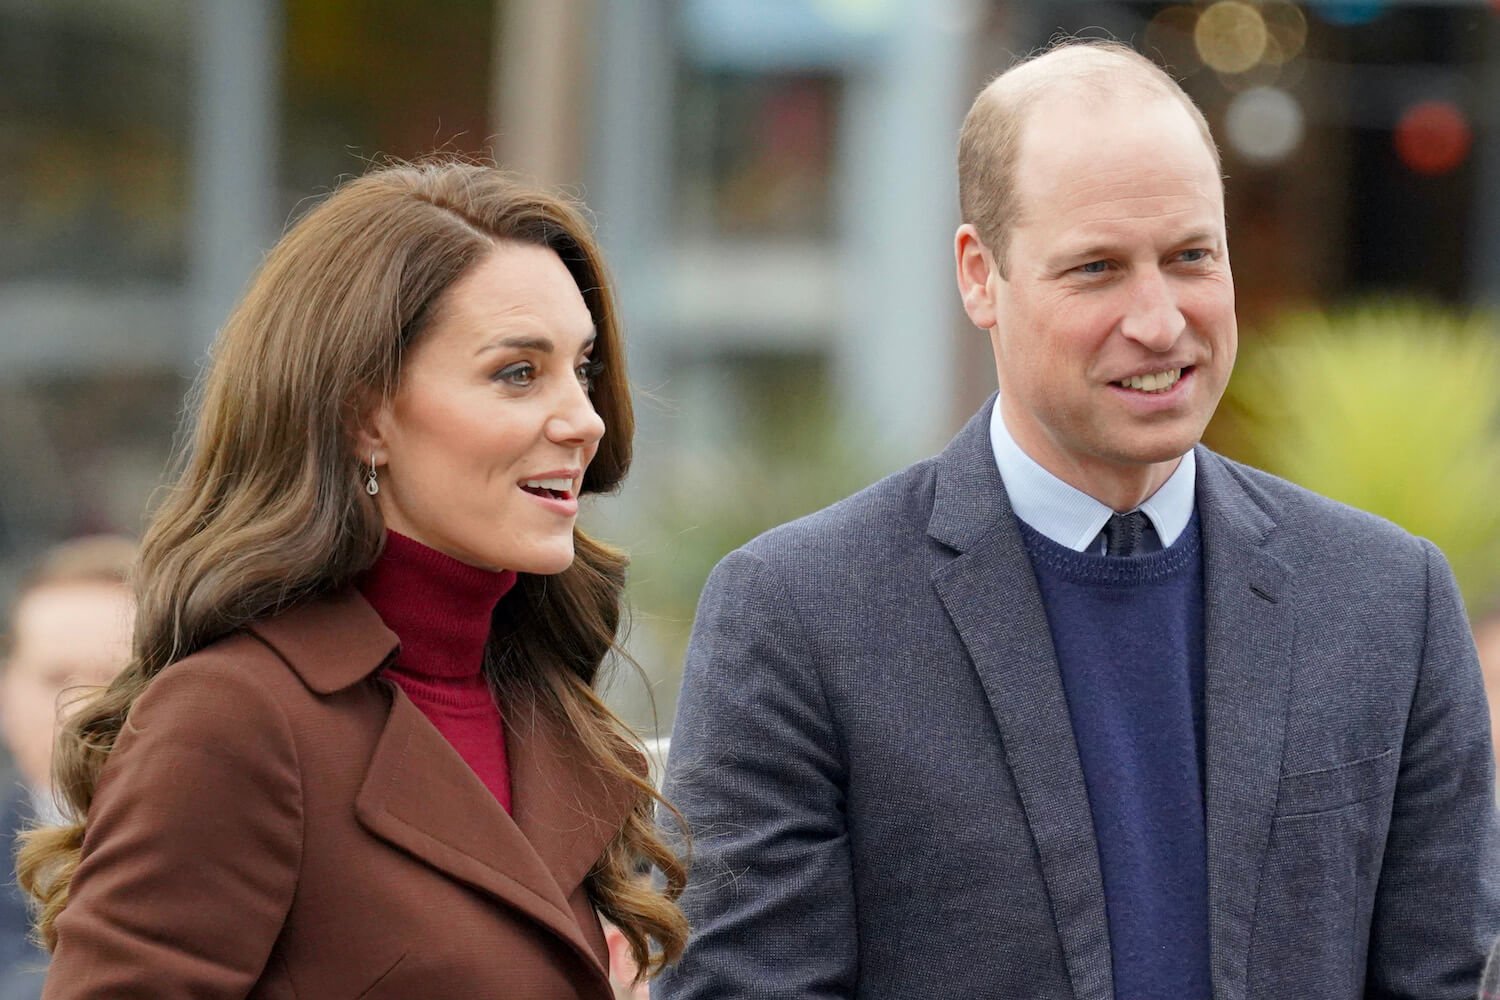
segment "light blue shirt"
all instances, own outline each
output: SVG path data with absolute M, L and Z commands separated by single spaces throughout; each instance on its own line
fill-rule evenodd
M 997 396 L 990 424 L 991 443 L 1000 474 L 1015 515 L 1031 528 L 1059 544 L 1081 553 L 1096 544 L 1100 532 L 1114 511 L 1109 506 L 1066 483 L 1041 466 L 1021 449 L 1006 428 Z M 1192 518 L 1195 496 L 1196 468 L 1195 453 L 1190 449 L 1164 484 L 1137 508 L 1147 516 L 1164 548 L 1172 546 Z

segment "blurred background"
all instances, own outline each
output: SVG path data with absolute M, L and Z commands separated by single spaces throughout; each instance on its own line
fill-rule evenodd
M 646 678 L 622 670 L 610 697 L 647 733 L 667 730 L 698 587 L 717 558 L 768 526 L 812 510 L 941 446 L 995 385 L 986 337 L 963 322 L 952 280 L 956 131 L 973 94 L 994 74 L 1059 31 L 1123 38 L 1169 67 L 1205 110 L 1223 148 L 1242 333 L 1242 364 L 1210 439 L 1223 450 L 1385 515 L 1440 543 L 1456 566 L 1477 624 L 1500 642 L 1500 391 L 1500 0 L 1201 0 L 1184 3 L 1047 0 L 0 0 L 0 568 L 68 535 L 107 530 L 138 534 L 182 417 L 182 399 L 223 319 L 268 245 L 321 194 L 382 156 L 413 157 L 434 149 L 483 155 L 588 201 L 618 280 L 639 399 L 638 467 L 622 495 L 589 511 L 590 527 L 633 552 L 631 649 Z

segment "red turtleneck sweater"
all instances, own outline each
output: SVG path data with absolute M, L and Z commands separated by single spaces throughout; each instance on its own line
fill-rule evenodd
M 493 608 L 513 586 L 517 577 L 512 571 L 495 572 L 474 568 L 392 531 L 387 531 L 386 546 L 377 563 L 358 581 L 358 588 L 401 642 L 400 652 L 384 673 L 400 687 L 477 774 L 508 813 L 511 809 L 511 796 L 501 711 L 481 670 Z

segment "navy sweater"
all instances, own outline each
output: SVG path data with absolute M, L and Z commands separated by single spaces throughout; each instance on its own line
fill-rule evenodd
M 1124 559 L 1074 552 L 1021 525 L 1042 596 L 1058 660 L 1093 817 L 1105 894 L 1116 1000 L 1207 1000 L 1211 995 L 1203 774 L 1203 575 L 1197 514 L 1170 549 Z

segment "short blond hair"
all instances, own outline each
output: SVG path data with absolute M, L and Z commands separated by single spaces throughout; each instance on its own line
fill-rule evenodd
M 958 150 L 958 178 L 961 218 L 975 227 L 982 242 L 990 248 L 1001 276 L 1006 274 L 1005 258 L 1012 228 L 1021 216 L 1015 180 L 1022 132 L 1030 111 L 1044 97 L 1066 89 L 1085 98 L 1106 99 L 1128 88 L 1181 103 L 1196 124 L 1214 160 L 1216 171 L 1222 171 L 1221 158 L 1204 115 L 1177 82 L 1153 61 L 1118 41 L 1065 37 L 1012 65 L 983 88 L 968 111 L 961 129 Z

